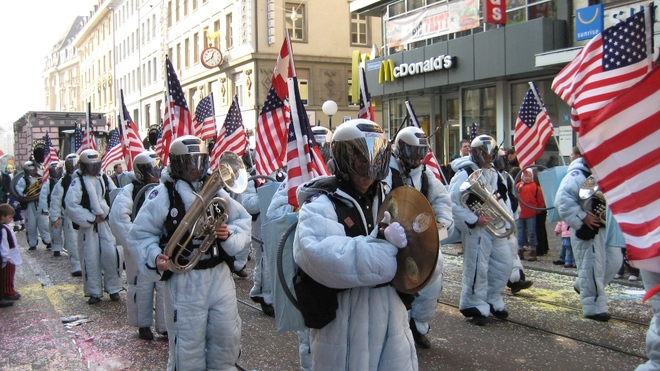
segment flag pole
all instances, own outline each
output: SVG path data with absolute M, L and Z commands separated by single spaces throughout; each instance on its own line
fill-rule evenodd
M 528 83 L 535 97 L 535 98 L 539 104 L 549 117 L 551 117 L 550 116 L 545 106 L 542 102 L 538 94 L 538 92 L 535 85 L 533 81 L 529 81 Z M 565 163 L 564 156 L 561 151 L 561 148 L 557 139 L 557 136 L 553 133 L 555 133 L 555 129 L 554 124 L 552 126 L 553 132 L 552 136 L 557 146 L 557 149 L 562 162 L 563 166 L 567 165 Z

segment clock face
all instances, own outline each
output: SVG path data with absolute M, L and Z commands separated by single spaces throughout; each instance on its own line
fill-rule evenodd
M 208 47 L 202 51 L 201 56 L 201 62 L 205 67 L 210 68 L 215 68 L 221 65 L 223 61 L 223 57 L 221 52 L 219 49 L 212 47 Z

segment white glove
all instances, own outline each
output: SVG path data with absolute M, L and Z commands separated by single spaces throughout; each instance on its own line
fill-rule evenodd
M 389 224 L 384 230 L 383 234 L 386 240 L 399 248 L 403 248 L 407 246 L 407 239 L 404 228 L 397 222 L 390 224 L 391 219 L 391 215 L 387 210 L 384 214 L 384 218 L 380 223 Z

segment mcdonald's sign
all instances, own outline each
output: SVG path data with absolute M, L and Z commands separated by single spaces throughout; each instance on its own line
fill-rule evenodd
M 389 59 L 381 62 L 379 73 L 379 83 L 382 84 L 386 82 L 393 82 L 396 78 L 421 74 L 435 71 L 448 69 L 456 67 L 456 57 L 448 55 L 441 55 L 437 57 L 432 57 L 423 61 L 409 63 L 405 63 L 395 66 L 394 61 Z

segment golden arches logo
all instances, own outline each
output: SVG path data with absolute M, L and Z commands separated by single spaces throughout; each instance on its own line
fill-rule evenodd
M 383 84 L 385 82 L 389 81 L 391 82 L 395 80 L 394 67 L 394 61 L 389 59 L 388 60 L 382 61 L 381 64 L 379 71 L 379 84 Z
M 582 12 L 578 11 L 577 13 L 577 17 L 582 24 L 589 24 L 595 21 L 597 18 L 599 14 L 600 8 L 597 7 L 593 16 L 590 20 L 587 21 L 583 20 L 582 16 Z

